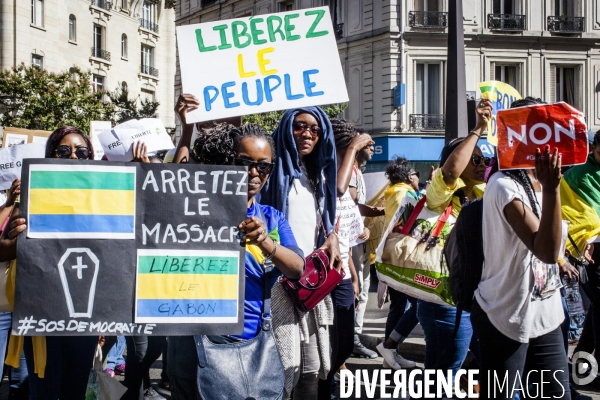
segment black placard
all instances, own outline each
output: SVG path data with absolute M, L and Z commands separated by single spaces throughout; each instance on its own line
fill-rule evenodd
M 247 172 L 245 167 L 176 164 L 153 164 L 41 159 L 24 161 L 22 176 L 20 214 L 28 218 L 28 230 L 18 237 L 15 306 L 13 317 L 13 333 L 19 335 L 141 335 L 241 334 L 243 330 L 244 269 L 245 248 L 240 243 L 237 227 L 247 214 Z M 96 200 L 110 198 L 99 206 L 92 200 L 84 201 L 96 214 L 115 210 L 112 216 L 53 215 L 58 205 L 79 199 L 81 190 L 71 187 L 79 174 L 116 170 L 127 166 L 135 172 L 134 200 L 129 201 L 131 193 L 111 192 L 114 188 L 128 190 L 111 181 L 101 189 L 89 189 Z M 134 215 L 130 239 L 125 238 L 127 234 L 126 224 L 115 223 L 106 227 L 109 233 L 99 234 L 102 238 L 78 238 L 87 235 L 85 222 L 74 228 L 64 228 L 95 217 L 114 222 L 127 213 Z M 31 176 L 40 171 L 66 178 L 64 185 L 56 178 L 40 189 L 40 175 Z M 77 206 L 71 214 L 83 213 Z M 62 185 L 64 189 L 52 189 L 52 185 Z M 62 232 L 52 232 L 57 225 Z M 35 186 L 30 189 L 30 177 Z M 44 220 L 45 225 L 34 223 Z

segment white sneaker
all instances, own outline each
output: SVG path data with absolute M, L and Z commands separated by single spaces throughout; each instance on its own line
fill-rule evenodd
M 391 365 L 384 359 L 383 362 L 382 367 L 385 369 L 392 369 L 397 370 L 401 369 L 401 366 L 396 363 L 395 362 L 393 366 Z
M 394 358 L 397 364 L 401 366 L 403 368 L 415 368 L 416 366 L 416 362 L 414 361 L 408 360 L 404 358 L 399 354 L 395 351 L 394 352 Z
M 384 359 L 384 363 L 383 365 L 385 369 L 387 363 L 387 368 L 392 368 L 396 370 L 400 369 L 401 367 L 396 361 L 394 355 L 396 353 L 394 349 L 388 349 L 384 347 L 384 343 L 382 342 L 376 346 L 376 348 L 383 358 Z

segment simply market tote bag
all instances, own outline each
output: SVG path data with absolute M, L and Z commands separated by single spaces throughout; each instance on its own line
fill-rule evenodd
M 448 276 L 449 272 L 443 252 L 444 244 L 456 220 L 452 215 L 452 203 L 440 214 L 430 210 L 426 206 L 426 197 L 417 202 L 413 199 L 406 197 L 402 202 L 382 238 L 376 252 L 376 266 L 379 279 L 390 287 L 414 297 L 422 300 L 442 305 L 453 305 Z

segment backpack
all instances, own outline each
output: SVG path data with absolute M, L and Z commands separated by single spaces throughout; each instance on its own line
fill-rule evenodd
M 481 279 L 484 260 L 482 228 L 483 208 L 483 199 L 477 199 L 472 201 L 465 203 L 447 240 L 444 248 L 444 252 L 449 270 L 450 291 L 457 310 L 455 333 L 457 332 L 462 310 L 470 312 L 473 302 L 474 293 Z

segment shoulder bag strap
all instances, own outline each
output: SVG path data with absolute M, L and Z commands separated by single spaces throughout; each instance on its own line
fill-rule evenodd
M 400 233 L 404 235 L 409 235 L 412 228 L 425 205 L 426 200 L 426 196 L 423 196 L 417 203 L 403 227 Z
M 271 329 L 271 278 L 274 265 L 271 260 L 267 260 L 262 264 L 263 270 L 263 295 L 262 320 L 262 329 L 267 331 Z M 266 217 L 259 204 L 255 203 L 257 210 L 258 217 L 262 220 L 265 225 L 265 228 L 268 229 L 267 224 Z
M 569 234 L 568 233 L 568 238 L 574 248 L 576 253 L 580 260 L 585 260 L 585 259 L 582 254 L 575 242 L 571 235 Z
M 442 231 L 445 225 L 449 218 L 452 214 L 452 203 L 451 201 L 449 205 L 439 219 L 434 230 L 432 231 L 431 236 L 436 237 L 440 236 L 439 235 Z

